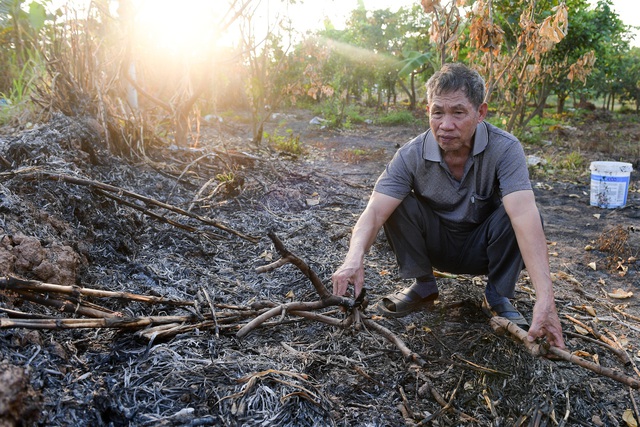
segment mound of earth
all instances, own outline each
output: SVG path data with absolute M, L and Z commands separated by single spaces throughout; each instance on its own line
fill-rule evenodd
M 93 119 L 58 116 L 34 129 L 0 137 L 0 206 L 3 234 L 0 240 L 0 268 L 5 278 L 0 288 L 0 425 L 146 426 L 249 425 L 315 426 L 458 425 L 496 426 L 527 425 L 597 426 L 621 425 L 634 414 L 636 394 L 628 386 L 569 362 L 534 357 L 514 339 L 495 333 L 480 308 L 485 277 L 447 276 L 440 279 L 441 299 L 435 308 L 398 319 L 382 319 L 365 310 L 365 317 L 390 331 L 426 363 L 419 369 L 393 344 L 372 328 L 334 326 L 284 311 L 238 339 L 237 332 L 274 305 L 317 301 L 319 296 L 302 270 L 290 264 L 256 270 L 280 258 L 269 233 L 275 233 L 287 249 L 305 262 L 325 286 L 346 253 L 351 229 L 364 208 L 375 179 L 398 147 L 422 131 L 421 127 L 358 126 L 343 132 L 311 125 L 309 112 L 293 111 L 268 123 L 270 133 L 284 126 L 298 135 L 306 152 L 295 157 L 253 145 L 242 124 L 207 125 L 196 148 L 149 147 L 144 158 L 131 161 L 108 153 L 100 126 Z M 640 213 L 639 172 L 633 171 L 626 208 L 606 209 L 589 206 L 589 164 L 568 174 L 532 169 L 532 180 L 546 228 L 557 302 L 571 353 L 637 380 L 640 322 L 637 296 Z M 630 138 L 640 135 L 640 127 L 593 120 L 579 128 L 555 130 L 553 144 L 526 148 L 530 155 L 579 149 L 586 161 L 621 158 L 615 147 L 600 150 L 603 138 L 614 128 Z M 404 286 L 384 236 L 380 235 L 367 259 L 366 286 L 371 303 Z M 535 296 L 525 272 L 517 287 L 517 306 L 530 318 Z M 339 321 L 347 315 L 333 306 L 317 313 Z

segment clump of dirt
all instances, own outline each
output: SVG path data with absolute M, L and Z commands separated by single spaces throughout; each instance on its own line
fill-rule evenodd
M 481 311 L 484 277 L 454 276 L 439 279 L 440 300 L 433 309 L 398 319 L 379 318 L 366 309 L 364 315 L 399 339 L 425 363 L 419 369 L 375 328 L 337 326 L 347 314 L 329 307 L 313 313 L 339 322 L 333 326 L 284 310 L 241 339 L 236 334 L 258 315 L 296 301 L 315 303 L 319 296 L 302 270 L 288 263 L 259 271 L 280 257 L 268 233 L 272 232 L 330 288 L 330 274 L 342 262 L 357 215 L 364 209 L 375 179 L 398 147 L 422 131 L 424 127 L 382 127 L 365 124 L 343 132 L 310 125 L 310 113 L 293 110 L 285 119 L 308 151 L 296 159 L 263 147 L 250 147 L 247 129 L 235 123 L 206 127 L 197 148 L 154 147 L 144 162 L 127 161 L 104 150 L 103 132 L 89 119 L 53 116 L 51 122 L 20 134 L 0 138 L 0 209 L 1 213 L 0 269 L 19 278 L 0 281 L 0 372 L 11 372 L 0 390 L 0 411 L 10 422 L 49 425 L 196 425 L 371 426 L 394 425 L 622 425 L 623 415 L 635 406 L 627 386 L 573 364 L 535 357 L 509 337 L 496 335 Z M 560 174 L 536 173 L 533 181 L 540 210 L 544 218 L 557 301 L 570 352 L 634 378 L 634 369 L 583 331 L 574 321 L 592 324 L 638 363 L 639 310 L 637 301 L 639 236 L 634 230 L 626 235 L 624 269 L 606 267 L 607 249 L 597 244 L 615 229 L 636 230 L 640 213 L 640 187 L 634 170 L 626 208 L 607 210 L 589 206 L 588 170 L 567 179 Z M 404 286 L 385 238 L 380 234 L 366 260 L 366 286 L 371 303 Z M 517 306 L 530 318 L 536 294 L 524 272 L 517 288 Z M 570 131 L 551 148 L 568 151 L 573 143 Z M 611 155 L 594 149 L 582 154 L 588 162 Z M 599 121 L 580 127 L 580 139 L 587 138 Z M 266 127 L 283 126 L 281 116 Z M 132 300 L 131 293 L 151 298 Z M 16 325 L 40 325 L 35 330 Z M 87 319 L 86 312 L 103 314 Z
M 33 390 L 29 381 L 29 376 L 24 368 L 4 362 L 0 362 L 0 426 L 5 427 L 9 427 L 34 424 L 38 420 L 40 409 L 38 399 Z
M 19 233 L 13 236 L 4 235 L 0 241 L 0 271 L 3 275 L 16 274 L 23 276 L 32 276 L 42 281 L 68 286 L 76 284 L 78 269 L 81 263 L 81 257 L 71 247 L 54 242 L 47 247 L 43 247 L 42 242 L 37 238 Z

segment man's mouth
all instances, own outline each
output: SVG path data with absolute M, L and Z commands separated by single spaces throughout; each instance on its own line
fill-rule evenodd
M 456 139 L 455 136 L 449 135 L 439 135 L 439 138 L 440 142 L 445 143 L 449 143 L 455 140 Z

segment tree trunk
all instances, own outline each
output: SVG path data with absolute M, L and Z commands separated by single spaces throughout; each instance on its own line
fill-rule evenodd
M 401 88 L 407 95 L 411 100 L 412 97 L 412 89 L 409 89 L 403 81 L 402 79 L 398 79 L 397 81 Z
M 567 95 L 565 94 L 560 94 L 562 95 L 558 95 L 558 97 L 556 109 L 556 113 L 558 114 L 562 114 L 564 110 L 565 103 L 567 98 Z
M 416 74 L 412 71 L 410 80 L 411 84 L 411 88 L 410 91 L 411 91 L 410 98 L 410 111 L 415 111 L 416 107 L 416 97 L 415 82 L 415 78 Z
M 550 92 L 550 87 L 549 89 L 546 84 L 542 89 L 541 95 L 536 107 L 534 111 L 528 116 L 524 119 L 521 120 L 519 128 L 522 129 L 527 126 L 531 119 L 539 115 L 542 119 L 543 115 L 545 106 Z M 525 113 L 526 109 L 524 109 L 523 114 Z
M 611 93 L 610 102 L 610 111 L 612 111 L 612 113 L 615 109 L 615 92 L 613 92 Z

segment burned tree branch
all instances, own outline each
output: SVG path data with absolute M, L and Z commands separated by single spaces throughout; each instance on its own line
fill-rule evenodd
M 512 322 L 505 318 L 499 317 L 493 317 L 490 322 L 495 331 L 506 331 L 523 343 L 528 350 L 535 356 L 541 356 L 550 355 L 577 365 L 601 375 L 608 377 L 628 386 L 635 389 L 640 389 L 640 381 L 625 375 L 622 373 L 599 365 L 572 354 L 565 350 L 556 347 L 543 344 L 528 342 L 527 333 Z
M 247 318 L 255 318 L 269 309 L 269 305 L 245 307 L 209 303 L 210 313 L 201 314 L 195 313 L 179 316 L 152 316 L 126 317 L 121 314 L 87 301 L 82 298 L 111 298 L 133 302 L 168 305 L 176 307 L 192 307 L 196 305 L 194 301 L 175 300 L 167 298 L 85 288 L 77 286 L 63 286 L 9 276 L 0 279 L 0 291 L 7 291 L 18 298 L 53 308 L 59 311 L 90 318 L 63 318 L 26 313 L 1 307 L 0 312 L 6 314 L 9 318 L 0 318 L 0 329 L 10 328 L 47 329 L 55 330 L 85 328 L 112 328 L 126 330 L 138 330 L 137 334 L 144 338 L 170 338 L 176 334 L 189 332 L 197 329 L 236 330 L 240 328 L 237 323 Z M 214 313 L 214 308 L 226 310 Z
M 69 295 L 77 298 L 81 296 L 123 299 L 151 304 L 164 304 L 178 306 L 194 306 L 193 301 L 175 300 L 167 298 L 134 294 L 126 292 L 118 292 L 87 288 L 76 286 L 66 286 L 51 284 L 33 280 L 26 280 L 13 276 L 0 278 L 0 290 L 9 290 L 20 293 L 25 292 L 50 293 L 55 293 Z
M 309 266 L 306 262 L 290 252 L 284 245 L 274 232 L 269 232 L 268 235 L 274 244 L 276 251 L 280 254 L 281 258 L 265 266 L 256 268 L 256 272 L 261 273 L 272 271 L 279 267 L 289 264 L 293 264 L 309 279 L 320 298 L 320 301 L 310 302 L 292 302 L 275 306 L 250 322 L 242 328 L 237 334 L 238 338 L 243 338 L 253 330 L 270 318 L 284 313 L 293 311 L 297 312 L 314 310 L 318 310 L 332 306 L 337 306 L 352 310 L 357 305 L 355 301 L 351 299 L 331 294 L 314 271 Z M 345 323 L 338 321 L 338 325 L 344 327 Z M 325 323 L 334 323 L 323 318 Z M 349 322 L 349 325 L 354 322 Z
M 97 304 L 84 303 L 77 300 L 58 298 L 48 295 L 44 295 L 27 292 L 19 294 L 20 298 L 32 302 L 45 306 L 51 307 L 62 312 L 96 318 L 108 318 L 118 316 L 115 312 L 106 308 L 95 305 Z
M 270 318 L 288 311 L 293 314 L 313 320 L 318 320 L 333 326 L 345 328 L 362 323 L 368 330 L 376 332 L 398 348 L 406 360 L 422 368 L 428 363 L 417 354 L 409 349 L 403 341 L 391 331 L 374 321 L 363 316 L 357 303 L 349 299 L 332 295 L 322 283 L 319 277 L 304 261 L 287 250 L 282 242 L 272 231 L 269 236 L 273 242 L 277 251 L 281 255 L 281 259 L 256 270 L 260 272 L 272 271 L 277 266 L 281 266 L 290 263 L 294 265 L 311 281 L 321 300 L 309 303 L 299 302 L 293 302 L 277 306 L 266 312 L 243 327 L 236 335 L 241 338 Z M 309 310 L 315 310 L 325 308 L 330 306 L 339 306 L 348 308 L 352 311 L 347 318 L 343 320 L 333 318 L 316 313 L 309 313 Z M 432 385 L 430 389 L 432 394 L 440 404 L 446 407 L 447 403 Z
M 274 244 L 276 250 L 280 255 L 282 259 L 295 266 L 310 280 L 316 291 L 322 300 L 335 300 L 338 302 L 336 298 L 328 290 L 314 271 L 302 260 L 287 250 L 282 242 L 273 231 L 267 234 Z
M 249 334 L 253 330 L 269 319 L 280 314 L 293 311 L 307 311 L 320 309 L 326 307 L 321 300 L 316 302 L 293 302 L 280 305 L 272 308 L 256 318 L 241 328 L 236 335 L 238 338 L 242 338 Z
M 364 325 L 368 328 L 375 331 L 397 347 L 400 351 L 405 359 L 416 364 L 421 367 L 426 366 L 426 361 L 423 359 L 416 353 L 410 350 L 403 341 L 388 329 L 374 321 L 369 319 L 363 319 Z
M 565 315 L 566 318 L 584 329 L 594 336 L 598 340 L 602 342 L 607 345 L 610 350 L 619 358 L 620 358 L 625 365 L 630 365 L 631 361 L 629 357 L 625 351 L 621 348 L 613 341 L 599 332 L 595 326 L 591 323 L 588 325 L 568 315 Z
M 39 180 L 46 180 L 66 182 L 72 184 L 87 186 L 95 190 L 101 190 L 105 192 L 116 193 L 118 197 L 123 196 L 129 197 L 140 201 L 148 205 L 164 209 L 196 220 L 204 224 L 215 227 L 228 233 L 249 241 L 256 243 L 260 238 L 242 233 L 227 226 L 216 220 L 198 215 L 177 207 L 109 184 L 69 175 L 44 171 L 34 171 L 32 167 L 23 171 L 14 171 L 7 173 L 0 174 L 0 177 L 5 176 L 19 176 L 23 179 L 28 181 Z
M 9 328 L 48 329 L 66 329 L 89 328 L 107 328 L 130 329 L 139 329 L 146 326 L 179 323 L 193 321 L 195 316 L 190 315 L 188 316 L 164 316 L 142 317 L 131 318 L 121 317 L 107 317 L 91 319 L 22 319 L 0 318 L 0 329 Z
M 217 240 L 224 239 L 221 235 L 204 230 L 200 230 L 195 227 L 177 222 L 162 215 L 160 215 L 146 208 L 137 205 L 122 198 L 106 192 L 97 188 L 96 192 L 105 197 L 115 201 L 120 204 L 124 205 L 141 212 L 145 215 L 150 217 L 160 222 L 163 222 L 170 225 L 192 233 L 200 233 Z

